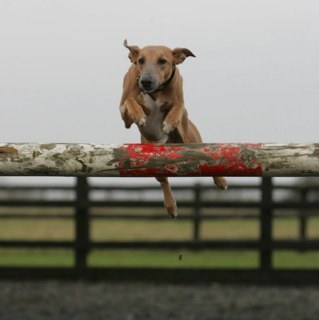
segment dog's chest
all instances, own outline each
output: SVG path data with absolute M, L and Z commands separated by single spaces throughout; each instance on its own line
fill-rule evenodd
M 162 103 L 159 99 L 153 100 L 151 96 L 147 94 L 143 94 L 143 104 L 146 109 L 146 114 L 147 114 L 145 126 L 142 129 L 142 133 L 148 140 L 163 143 L 167 142 L 167 135 L 163 133 L 162 129 L 162 125 L 165 115 L 164 111 L 161 109 Z

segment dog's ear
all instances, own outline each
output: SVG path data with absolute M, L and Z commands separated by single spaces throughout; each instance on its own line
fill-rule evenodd
M 125 38 L 123 45 L 124 43 L 124 45 L 130 52 L 128 56 L 131 62 L 135 64 L 136 64 L 136 62 L 138 55 L 140 51 L 140 48 L 137 46 L 129 46 L 126 39 Z
M 182 63 L 186 58 L 190 56 L 195 57 L 195 55 L 189 50 L 185 48 L 176 48 L 172 51 L 174 58 L 174 64 L 177 64 L 175 65 Z

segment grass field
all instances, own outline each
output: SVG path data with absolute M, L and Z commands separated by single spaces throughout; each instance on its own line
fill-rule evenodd
M 174 250 L 96 250 L 89 253 L 89 266 L 119 266 L 178 267 L 183 268 L 200 267 L 204 268 L 215 267 L 237 268 L 258 267 L 259 253 L 252 251 L 220 251 L 206 250 L 202 251 Z M 123 221 L 94 219 L 91 224 L 91 236 L 93 240 L 190 240 L 192 235 L 192 226 L 190 222 L 181 220 L 145 221 Z M 74 225 L 72 220 L 51 219 L 47 220 L 35 220 L 12 219 L 0 221 L 0 240 L 7 240 L 19 239 L 28 240 L 74 240 Z M 72 251 L 64 250 L 32 250 L 0 249 L 0 266 L 71 266 L 75 263 Z M 206 221 L 201 224 L 201 239 L 259 239 L 259 226 L 256 220 L 247 220 L 233 219 L 229 220 Z M 305 252 L 279 251 L 274 253 L 273 265 L 277 268 L 319 268 L 319 252 Z M 274 219 L 274 239 L 298 239 L 298 220 L 294 218 L 287 219 L 278 218 Z M 319 218 L 310 218 L 308 223 L 307 236 L 311 240 L 319 237 Z
M 192 236 L 192 226 L 191 222 L 180 220 L 171 220 L 171 219 L 156 221 L 133 221 L 92 219 L 90 231 L 93 240 L 161 240 L 165 239 L 176 240 L 189 240 Z M 0 220 L 0 240 L 8 240 L 19 239 L 36 240 L 40 239 L 53 240 L 70 240 L 74 239 L 74 223 L 72 220 L 52 219 L 48 220 L 34 219 L 26 220 L 20 219 Z M 230 219 L 232 220 L 206 220 L 201 225 L 201 239 L 258 239 L 259 235 L 259 225 L 256 220 L 252 220 Z M 273 225 L 274 235 L 274 239 L 298 239 L 298 218 L 292 218 L 286 219 L 282 218 L 276 218 Z M 307 230 L 307 239 L 315 239 L 319 237 L 319 218 L 309 218 Z
M 247 251 L 226 251 L 228 252 L 206 250 L 194 252 L 186 250 L 171 251 L 159 250 L 154 251 L 148 250 L 100 250 L 92 252 L 89 256 L 89 266 L 96 267 L 157 267 L 180 268 L 258 268 L 258 253 Z M 48 250 L 44 251 L 38 250 L 0 250 L 0 266 L 30 266 L 71 267 L 74 263 L 74 257 L 72 251 L 60 250 Z M 289 251 L 280 251 L 274 253 L 273 264 L 275 268 L 319 268 L 319 252 L 308 252 L 304 253 Z

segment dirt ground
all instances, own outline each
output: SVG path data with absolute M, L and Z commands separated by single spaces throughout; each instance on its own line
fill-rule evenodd
M 137 283 L 124 284 L 99 282 L 66 282 L 52 281 L 30 282 L 15 282 L 1 281 L 0 286 L 0 320 L 31 320 L 47 319 L 70 320 L 74 319 L 81 320 L 87 319 L 102 320 L 174 320 L 179 319 L 188 320 L 229 319 L 244 320 L 273 319 L 284 320 L 288 319 L 319 320 L 319 288 L 311 287 L 300 288 L 294 287 L 273 287 L 237 286 L 213 284 L 202 286 L 178 285 L 165 285 Z

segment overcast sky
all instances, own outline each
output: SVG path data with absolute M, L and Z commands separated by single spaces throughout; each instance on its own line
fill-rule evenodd
M 163 0 L 156 2 L 145 0 L 118 0 L 114 1 L 96 0 L 0 0 L 0 142 L 75 142 L 110 143 L 139 142 L 139 135 L 136 128 L 125 129 L 118 110 L 123 77 L 130 64 L 127 51 L 122 44 L 126 37 L 130 43 L 142 46 L 152 44 L 163 44 L 172 47 L 187 47 L 195 54 L 197 58 L 189 58 L 179 67 L 184 79 L 185 101 L 190 117 L 198 126 L 205 142 L 318 142 L 319 92 L 319 0 L 199 0 L 195 1 Z

